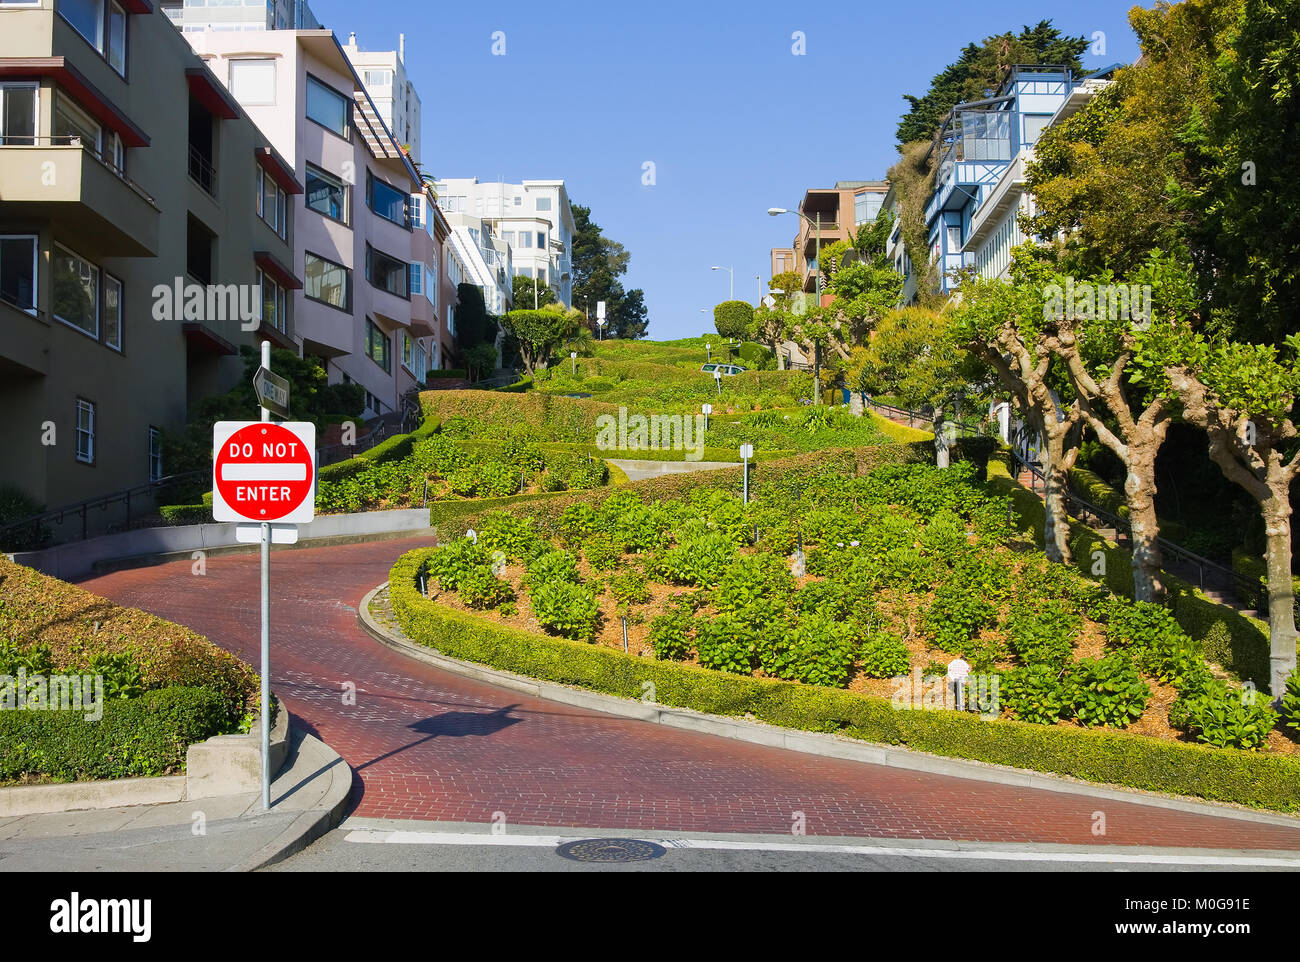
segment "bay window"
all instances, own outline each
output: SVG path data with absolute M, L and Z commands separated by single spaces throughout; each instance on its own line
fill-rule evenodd
M 0 235 L 0 299 L 30 314 L 36 314 L 36 293 L 38 262 L 38 237 L 34 235 Z

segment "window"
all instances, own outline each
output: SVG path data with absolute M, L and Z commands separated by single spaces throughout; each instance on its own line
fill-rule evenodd
M 538 197 L 536 201 L 536 210 L 540 212 L 551 211 L 551 197 Z
M 350 103 L 342 94 L 308 74 L 306 94 L 306 114 L 307 118 L 344 138 L 349 138 L 350 120 Z
M 962 245 L 962 230 L 960 225 L 949 225 L 947 229 L 947 253 L 952 254 L 959 253 Z
M 213 276 L 213 263 L 214 235 L 200 222 L 190 215 L 187 225 L 187 271 L 196 280 L 204 284 L 210 284 Z
M 502 238 L 505 243 L 513 247 L 515 244 L 516 233 L 512 231 L 506 231 L 502 233 Z
M 392 85 L 393 74 L 392 70 L 366 69 L 363 74 L 364 85 L 368 88 L 373 87 L 387 87 Z
M 348 223 L 348 187 L 341 179 L 307 163 L 306 172 L 306 207 L 344 224 Z
M 126 65 L 126 13 L 119 4 L 102 0 L 58 0 L 57 8 L 61 16 L 99 52 L 119 74 L 125 75 Z
M 394 258 L 367 245 L 367 278 L 373 286 L 400 297 L 409 298 L 410 294 L 408 275 L 410 266 L 407 262 Z
M 95 456 L 95 428 L 96 408 L 94 403 L 82 398 L 76 398 L 76 461 L 87 464 L 93 464 Z
M 537 232 L 536 236 L 537 240 L 537 246 L 540 250 L 546 247 L 546 232 Z
M 70 143 L 77 139 L 83 147 L 97 153 L 100 149 L 101 128 L 92 118 L 60 91 L 55 98 L 52 128 L 52 135 L 59 140 Z
M 367 174 L 367 201 L 372 210 L 380 216 L 400 226 L 409 228 L 407 205 L 408 195 L 376 177 L 368 169 Z
M 20 83 L 16 84 L 0 84 L 0 145 L 34 145 L 37 126 L 37 105 L 38 89 L 36 83 Z
M 230 61 L 230 91 L 239 103 L 245 105 L 267 105 L 274 104 L 276 100 L 276 62 L 268 59 L 239 59 Z
M 455 316 L 454 307 L 448 304 L 447 311 L 447 320 L 448 334 L 454 336 L 455 334 Z
M 883 203 L 883 195 L 877 192 L 865 192 L 855 195 L 854 202 L 854 223 L 860 225 L 874 221 L 878 215 Z
M 546 269 L 538 267 L 537 272 L 537 278 L 542 284 L 546 284 Z
M 0 235 L 0 299 L 31 314 L 36 314 L 36 292 L 38 253 L 38 237 L 34 235 Z
M 350 272 L 347 268 L 310 253 L 305 253 L 304 292 L 307 297 L 346 311 L 351 311 L 351 295 Z
M 414 228 L 421 228 L 425 227 L 425 209 L 424 196 L 420 194 L 412 194 L 410 206 L 411 216 L 411 226 Z
M 524 231 L 526 232 L 520 232 L 519 236 L 521 248 L 530 249 L 533 245 L 533 237 L 532 232 Z
M 287 300 L 286 291 L 267 274 L 259 270 L 259 283 L 261 291 L 261 320 L 269 326 L 284 333 L 288 333 Z
M 418 295 L 423 293 L 423 265 L 419 263 L 411 263 L 409 269 L 410 285 L 410 294 L 413 296 Z
M 122 296 L 122 282 L 105 272 L 103 288 L 103 308 L 104 344 L 121 352 L 122 346 L 123 311 L 124 307 Z
M 413 368 L 414 354 L 413 340 L 405 331 L 402 335 L 402 364 L 409 370 Z
M 1024 128 L 1025 138 L 1022 146 L 1031 146 L 1037 143 L 1051 119 L 1051 116 L 1035 115 L 1024 115 Z
M 531 278 L 533 277 L 533 268 L 525 266 L 519 269 L 519 274 L 524 277 Z
M 163 478 L 162 437 L 162 433 L 158 428 L 150 426 L 148 430 L 148 460 L 149 482 L 155 482 Z
M 257 196 L 257 212 L 260 218 L 282 238 L 287 238 L 287 222 L 288 218 L 287 195 L 276 183 L 274 179 L 259 166 L 255 174 Z
M 367 317 L 366 324 L 366 354 L 386 372 L 391 372 L 390 342 L 387 335 L 371 320 Z
M 99 335 L 99 316 L 100 278 L 99 269 L 72 252 L 57 245 L 52 259 L 53 273 L 53 313 L 57 319 L 72 326 L 97 339 Z

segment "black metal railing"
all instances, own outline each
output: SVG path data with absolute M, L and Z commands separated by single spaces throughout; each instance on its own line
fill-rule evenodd
M 877 402 L 867 395 L 863 395 L 864 405 L 869 409 L 891 420 L 898 422 L 905 418 L 909 427 L 928 427 L 933 430 L 935 416 Z M 964 437 L 975 437 L 982 436 L 980 431 L 966 423 L 960 421 L 946 420 L 944 424 L 952 424 L 957 434 Z
M 161 493 L 195 483 L 211 476 L 210 470 L 200 469 L 89 499 L 57 509 L 46 511 L 11 523 L 0 528 L 0 546 L 8 550 L 30 550 L 89 538 L 94 534 L 107 534 L 157 522 L 156 510 Z M 100 512 L 108 523 L 102 526 L 91 522 L 95 512 Z M 118 506 L 124 509 L 120 517 L 110 520 L 109 509 Z M 70 530 L 52 530 L 66 525 L 68 521 L 80 522 Z
M 211 159 L 203 154 L 201 150 L 193 144 L 189 144 L 189 176 L 209 194 L 215 197 L 216 189 L 216 178 L 215 169 Z
M 1182 546 L 1158 535 L 1154 540 L 1165 559 L 1189 572 L 1194 569 L 1197 587 L 1202 590 L 1229 590 L 1243 606 L 1242 610 L 1254 610 L 1266 618 L 1268 606 L 1267 587 L 1256 580 L 1245 576 L 1228 567 L 1193 552 Z M 1131 541 L 1132 529 L 1129 519 L 1089 502 L 1068 487 L 1061 492 L 1069 514 L 1085 522 L 1090 518 L 1102 526 L 1111 528 Z M 1045 475 L 1040 465 L 1025 458 L 1014 447 L 1010 451 L 1017 476 L 1022 470 L 1030 475 L 1030 490 L 1036 494 L 1045 491 Z M 1300 599 L 1296 600 L 1297 619 L 1300 619 Z
M 350 444 L 341 442 L 317 448 L 317 468 L 323 467 L 343 461 L 369 450 L 390 436 L 390 426 L 381 421 L 375 428 Z

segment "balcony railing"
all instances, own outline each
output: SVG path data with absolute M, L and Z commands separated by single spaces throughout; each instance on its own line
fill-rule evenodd
M 210 159 L 203 154 L 195 145 L 191 144 L 189 148 L 189 176 L 208 193 L 215 197 L 216 187 L 216 178 L 215 169 Z
M 156 205 L 153 197 L 138 184 L 129 178 L 111 155 L 107 156 L 76 135 L 36 136 L 19 135 L 0 138 L 0 147 L 36 148 L 45 146 L 62 147 L 80 147 L 84 153 L 101 167 L 111 173 L 151 204 Z

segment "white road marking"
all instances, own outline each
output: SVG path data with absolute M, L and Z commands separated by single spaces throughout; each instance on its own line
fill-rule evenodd
M 1061 862 L 1228 866 L 1285 867 L 1300 869 L 1300 857 L 1185 855 L 1110 853 L 1102 851 L 1060 851 L 1050 852 L 924 848 L 687 838 L 658 839 L 645 837 L 638 840 L 653 842 L 669 849 L 789 852 L 813 854 L 840 854 L 914 858 L 964 859 L 1021 862 Z M 502 846 L 554 848 L 566 842 L 579 840 L 585 836 L 519 835 L 482 833 L 446 833 L 390 830 L 352 830 L 344 837 L 347 842 L 374 844 Z

